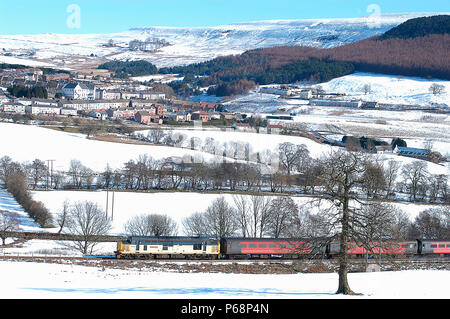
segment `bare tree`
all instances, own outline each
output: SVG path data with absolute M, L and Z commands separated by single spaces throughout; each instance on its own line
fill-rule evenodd
M 304 161 L 309 155 L 309 152 L 306 146 L 302 144 L 300 145 L 295 145 L 289 142 L 285 142 L 278 145 L 279 153 L 279 161 L 282 167 L 286 170 L 289 176 L 293 170 L 298 168 Z
M 289 197 L 278 197 L 273 199 L 271 203 L 270 208 L 268 222 L 268 228 L 267 230 L 270 236 L 277 238 L 289 235 L 289 230 L 293 223 L 298 213 L 298 207 L 293 200 Z
M 445 92 L 445 86 L 441 84 L 434 83 L 430 86 L 429 90 L 433 95 L 437 95 L 441 94 Z
M 272 197 L 252 195 L 250 199 L 251 203 L 250 211 L 251 219 L 251 223 L 249 224 L 250 228 L 250 232 L 253 237 L 260 237 L 262 238 L 267 229 L 269 225 L 270 219 L 271 207 Z
M 371 85 L 369 84 L 364 84 L 362 88 L 362 90 L 366 96 L 369 93 L 371 93 Z
M 360 186 L 364 180 L 365 165 L 366 159 L 362 153 L 352 152 L 348 152 L 344 150 L 333 151 L 320 159 L 323 167 L 322 175 L 318 177 L 324 192 L 323 200 L 331 204 L 327 209 L 322 211 L 322 215 L 329 228 L 331 239 L 337 239 L 339 242 L 339 282 L 337 294 L 354 294 L 348 283 L 347 276 L 349 264 L 348 255 L 348 243 L 353 239 L 352 225 L 352 221 L 355 220 L 354 214 L 356 213 L 355 202 L 358 202 L 356 191 Z
M 211 205 L 207 209 L 204 213 L 205 215 L 205 223 L 207 234 L 219 238 L 233 235 L 239 229 L 239 225 L 235 219 L 235 212 L 233 208 L 229 205 L 223 196 L 221 196 L 213 201 Z
M 196 212 L 182 221 L 183 229 L 185 234 L 191 236 L 199 236 L 207 234 L 208 230 L 207 229 L 204 213 Z
M 415 219 L 414 223 L 413 223 L 411 232 L 413 236 L 414 236 L 426 239 L 433 239 L 450 238 L 450 213 L 449 215 L 450 208 L 449 204 L 444 206 L 435 208 L 431 208 L 421 212 Z
M 37 188 L 39 183 L 46 175 L 48 171 L 48 167 L 46 166 L 44 162 L 38 159 L 36 159 L 30 164 L 31 176 L 33 183 L 33 189 Z
M 56 214 L 56 221 L 58 225 L 60 228 L 58 232 L 59 235 L 62 231 L 65 225 L 67 218 L 67 217 L 69 210 L 69 201 L 67 200 L 65 200 L 63 204 L 62 210 Z
M 233 200 L 236 214 L 236 219 L 241 229 L 241 235 L 244 237 L 250 237 L 249 230 L 250 216 L 249 211 L 249 207 L 250 205 L 246 196 L 244 195 L 233 195 Z
M 125 230 L 128 234 L 140 236 L 172 236 L 176 235 L 177 231 L 177 225 L 175 221 L 167 215 L 159 214 L 146 214 L 142 215 L 135 216 L 128 220 L 124 227 Z
M 386 199 L 390 197 L 393 192 L 396 181 L 399 171 L 401 165 L 400 162 L 393 160 L 389 160 L 385 166 L 384 167 L 385 185 L 385 193 L 386 191 L 385 197 Z
M 156 129 L 152 129 L 148 132 L 147 137 L 150 139 L 151 143 L 158 144 L 162 144 L 162 143 L 166 137 L 166 134 L 163 129 L 159 128 L 154 128 Z
M 79 236 L 81 238 L 68 245 L 84 254 L 92 253 L 95 246 L 99 243 L 99 239 L 103 236 L 108 234 L 112 227 L 111 222 L 106 216 L 104 211 L 102 211 L 96 203 L 88 201 L 78 202 L 71 206 L 68 212 L 64 234 L 65 233 Z
M 423 161 L 415 161 L 408 164 L 404 165 L 402 173 L 404 180 L 403 182 L 407 189 L 410 195 L 410 200 L 416 201 L 417 197 L 419 194 L 422 185 L 426 182 L 428 174 L 427 167 L 427 163 Z
M 0 211 L 0 237 L 2 240 L 2 244 L 4 245 L 6 244 L 6 240 L 9 236 L 8 235 L 9 232 L 19 231 L 19 220 L 15 214 L 13 213 L 8 212 L 4 211 Z

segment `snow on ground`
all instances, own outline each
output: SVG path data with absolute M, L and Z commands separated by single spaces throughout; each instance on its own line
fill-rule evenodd
M 28 125 L 24 125 L 5 123 L 0 123 L 0 136 L 9 136 L 12 138 L 3 138 L 0 142 L 0 157 L 6 155 L 10 156 L 13 160 L 21 162 L 32 161 L 37 158 L 43 160 L 55 160 L 54 165 L 54 170 L 64 170 L 68 168 L 72 159 L 81 161 L 86 166 L 95 171 L 103 171 L 108 163 L 112 169 L 122 167 L 124 163 L 132 159 L 137 159 L 139 155 L 146 154 L 156 159 L 160 159 L 173 156 L 183 157 L 185 155 L 202 156 L 207 160 L 213 158 L 213 155 L 190 150 L 164 146 L 141 145 L 106 142 L 87 139 L 85 135 L 81 134 L 69 133 Z
M 176 129 L 168 131 L 175 135 L 176 134 L 184 135 L 187 137 L 182 147 L 189 147 L 191 137 L 198 137 L 201 141 L 200 146 L 204 145 L 204 144 L 208 138 L 212 138 L 216 142 L 223 146 L 226 143 L 239 143 L 244 144 L 249 143 L 253 152 L 264 152 L 265 150 L 269 150 L 273 152 L 277 150 L 279 144 L 286 142 L 292 143 L 296 145 L 303 144 L 307 147 L 312 157 L 317 158 L 321 155 L 328 152 L 332 149 L 330 146 L 318 143 L 310 139 L 304 137 L 275 134 L 271 134 L 237 131 L 232 128 L 223 129 L 205 128 L 194 129 L 190 128 L 184 129 Z M 147 130 L 136 132 L 146 136 L 148 131 Z
M 400 298 L 445 299 L 449 296 L 448 288 L 450 284 L 450 271 L 405 271 L 395 272 L 349 273 L 348 278 L 350 287 L 363 296 L 343 296 L 334 294 L 337 288 L 338 277 L 336 273 L 279 275 L 204 273 L 180 273 L 109 269 L 71 265 L 22 262 L 10 262 L 0 261 L 0 270 L 10 276 L 4 276 L 0 293 L 2 299 L 20 298 L 24 299 L 45 298 L 54 298 L 63 299 L 68 298 L 125 299 L 129 298 L 140 299 L 193 299 L 200 298 L 223 299 L 231 298 L 316 299 L 354 299 L 379 298 L 396 299 Z
M 0 63 L 14 64 L 18 64 L 33 67 L 52 67 L 56 65 L 48 63 L 33 60 L 31 59 L 26 59 L 9 56 L 0 55 Z
M 433 103 L 450 105 L 450 81 L 434 79 L 426 79 L 417 77 L 393 76 L 370 73 L 356 72 L 353 74 L 337 78 L 325 83 L 319 84 L 326 92 L 341 93 L 346 94 L 348 99 L 360 99 L 364 101 L 376 101 L 380 103 L 405 104 L 428 106 Z M 432 84 L 444 85 L 445 92 L 441 94 L 433 94 L 428 90 Z M 366 94 L 362 91 L 365 85 L 370 85 L 370 93 Z
M 444 104 L 450 107 L 450 81 L 415 77 L 399 76 L 371 73 L 355 72 L 355 73 L 337 78 L 327 82 L 313 85 L 313 87 L 321 86 L 326 93 L 338 93 L 346 95 L 338 99 L 354 100 L 373 101 L 385 104 L 403 104 L 410 105 L 431 106 L 434 104 Z M 251 91 L 247 94 L 238 96 L 225 103 L 230 111 L 255 112 L 265 112 L 272 113 L 280 109 L 286 108 L 290 108 L 295 111 L 296 106 L 303 106 L 309 102 L 296 99 L 285 100 L 276 95 L 263 93 L 257 90 Z M 444 92 L 440 94 L 433 94 L 428 90 L 432 84 L 436 84 L 444 86 Z M 365 84 L 370 85 L 371 92 L 366 94 L 362 91 Z
M 23 35 L 0 35 L 0 46 L 4 51 L 14 55 L 33 54 L 29 59 L 44 59 L 61 67 L 68 68 L 78 64 L 76 59 L 94 56 L 99 62 L 105 59 L 116 60 L 124 60 L 146 59 L 159 67 L 179 65 L 202 62 L 220 56 L 239 54 L 250 49 L 287 45 L 302 45 L 325 48 L 337 46 L 371 37 L 382 33 L 411 18 L 430 15 L 434 13 L 409 13 L 405 14 L 386 14 L 378 15 L 375 22 L 372 17 L 364 17 L 344 19 L 273 20 L 238 23 L 228 25 L 208 27 L 151 27 L 137 28 L 117 33 L 95 34 L 55 34 L 51 33 Z M 128 48 L 130 40 L 143 40 L 150 38 L 165 39 L 170 45 L 161 48 L 155 52 L 130 51 Z M 114 41 L 114 46 L 105 46 L 110 39 Z

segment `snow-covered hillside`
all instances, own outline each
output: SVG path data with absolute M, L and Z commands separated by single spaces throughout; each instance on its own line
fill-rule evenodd
M 428 79 L 415 77 L 397 76 L 392 76 L 380 74 L 357 72 L 353 74 L 337 78 L 325 83 L 319 84 L 326 92 L 341 93 L 347 95 L 346 99 L 359 99 L 365 101 L 375 101 L 386 104 L 399 104 L 412 105 L 431 106 L 435 104 L 445 104 L 450 108 L 450 81 L 446 81 L 437 79 Z M 439 94 L 432 94 L 429 89 L 432 84 L 444 85 L 444 91 Z M 365 85 L 370 85 L 370 92 L 366 93 L 362 90 Z
M 212 27 L 181 28 L 173 27 L 149 27 L 135 28 L 124 32 L 108 34 L 53 34 L 49 33 L 36 35 L 0 35 L 0 46 L 3 50 L 3 54 L 8 53 L 21 59 L 22 64 L 36 64 L 36 61 L 53 65 L 58 67 L 71 69 L 80 62 L 98 64 L 99 58 L 108 60 L 145 59 L 160 67 L 186 64 L 200 62 L 224 55 L 239 54 L 247 50 L 251 49 L 285 45 L 302 45 L 322 48 L 333 47 L 360 40 L 384 33 L 386 31 L 411 18 L 434 15 L 433 13 L 410 13 L 406 14 L 390 14 L 357 18 L 339 19 L 281 20 L 274 20 L 239 23 L 229 25 Z M 171 44 L 154 53 L 128 50 L 128 45 L 131 40 L 138 40 L 142 41 L 148 38 L 154 38 L 163 39 Z M 114 46 L 110 47 L 105 46 L 109 40 L 113 40 Z M 0 56 L 0 62 L 6 59 L 11 57 Z

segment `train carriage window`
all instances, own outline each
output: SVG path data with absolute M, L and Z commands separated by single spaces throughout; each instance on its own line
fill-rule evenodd
M 259 244 L 258 247 L 261 248 L 267 248 L 267 244 Z
M 163 250 L 168 250 L 168 245 L 166 244 L 163 245 Z
M 439 248 L 445 248 L 445 244 L 439 244 Z
M 279 244 L 278 247 L 281 248 L 286 248 L 286 244 Z
M 431 244 L 431 248 L 437 248 L 437 244 Z
M 258 246 L 255 244 L 249 244 L 248 247 L 251 248 L 255 248 Z
M 277 247 L 276 244 L 269 244 L 269 248 L 276 248 Z
M 147 251 L 147 245 L 144 245 L 144 246 L 143 250 L 146 251 Z
M 450 244 L 446 244 L 446 248 L 450 248 Z
M 240 248 L 247 248 L 247 244 L 240 243 L 240 245 L 239 243 Z
M 296 248 L 296 244 L 289 244 L 288 247 L 291 248 Z
M 193 244 L 193 250 L 201 250 L 202 249 L 202 245 L 200 244 Z

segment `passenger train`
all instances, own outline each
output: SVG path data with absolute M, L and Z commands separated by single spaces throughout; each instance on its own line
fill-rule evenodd
M 277 238 L 241 238 L 229 237 L 218 239 L 207 237 L 184 237 L 180 236 L 170 237 L 131 236 L 117 243 L 116 259 L 146 259 L 169 258 L 196 259 L 235 259 L 268 258 L 298 259 L 307 256 L 314 256 L 328 258 L 333 258 L 339 254 L 340 246 L 338 242 L 313 242 L 307 239 Z M 430 240 L 419 239 L 411 241 L 371 243 L 372 249 L 367 250 L 359 243 L 347 243 L 348 254 L 352 256 L 379 255 L 403 256 L 407 257 L 416 256 L 450 256 L 450 240 Z

